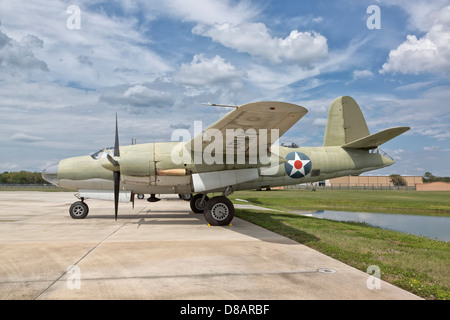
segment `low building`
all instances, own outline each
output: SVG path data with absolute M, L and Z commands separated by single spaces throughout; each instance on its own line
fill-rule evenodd
M 329 185 L 334 188 L 345 187 L 368 187 L 372 188 L 381 187 L 392 187 L 394 186 L 389 176 L 347 176 L 343 177 L 335 178 L 329 180 Z M 406 183 L 406 187 L 414 187 L 418 184 L 423 184 L 423 176 L 402 176 Z
M 433 182 L 431 183 L 421 184 L 417 184 L 416 186 L 416 190 L 419 191 L 450 191 L 450 183 L 442 182 Z

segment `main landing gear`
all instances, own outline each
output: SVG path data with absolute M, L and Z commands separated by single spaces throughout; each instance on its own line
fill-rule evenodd
M 230 224 L 234 217 L 234 205 L 226 196 L 216 196 L 210 199 L 206 194 L 197 194 L 190 199 L 190 206 L 193 212 L 198 214 L 203 213 L 207 222 L 212 226 L 222 226 Z M 82 219 L 86 218 L 89 212 L 89 206 L 84 202 L 84 198 L 80 198 L 81 201 L 78 201 L 72 204 L 69 210 L 70 216 L 74 219 Z
M 229 199 L 224 196 L 217 196 L 210 199 L 204 194 L 197 194 L 191 198 L 190 203 L 191 210 L 195 213 L 203 213 L 207 222 L 212 226 L 221 226 L 230 224 L 234 217 L 234 205 Z

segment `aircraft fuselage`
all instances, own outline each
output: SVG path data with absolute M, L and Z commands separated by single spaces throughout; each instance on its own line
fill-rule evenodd
M 364 172 L 381 168 L 392 165 L 395 161 L 379 153 L 370 153 L 369 150 L 349 149 L 335 146 L 329 147 L 311 147 L 289 148 L 280 146 L 272 149 L 272 157 L 277 156 L 278 163 L 274 165 L 264 165 L 259 162 L 250 164 L 247 157 L 245 163 L 226 163 L 224 155 L 223 160 L 210 164 L 194 162 L 194 153 L 190 155 L 190 160 L 180 164 L 174 164 L 172 160 L 173 148 L 178 144 L 173 142 L 166 143 L 154 143 L 126 146 L 120 148 L 121 189 L 144 194 L 176 194 L 196 192 L 192 179 L 192 175 L 210 172 L 223 172 L 246 169 L 255 169 L 257 173 L 257 178 L 232 185 L 233 191 L 241 190 L 289 185 L 314 182 L 337 177 L 351 175 L 358 175 Z M 96 159 L 91 156 L 84 156 L 65 159 L 59 162 L 57 173 L 57 179 L 51 182 L 61 187 L 70 189 L 113 190 L 113 169 L 105 154 L 112 152 L 106 149 Z M 307 163 L 296 162 L 304 169 L 295 167 L 295 155 L 304 155 Z M 289 154 L 293 165 L 289 165 Z M 223 190 L 207 190 L 211 192 Z

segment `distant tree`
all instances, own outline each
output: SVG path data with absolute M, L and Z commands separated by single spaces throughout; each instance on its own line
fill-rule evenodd
M 430 172 L 426 172 L 423 177 L 424 179 L 424 183 L 434 182 L 437 181 L 437 177 L 435 176 Z
M 390 175 L 391 182 L 395 185 L 393 186 L 406 186 L 407 184 L 404 178 L 402 177 L 398 174 L 394 174 Z
M 36 172 L 21 171 L 19 172 L 5 172 L 1 174 L 0 175 L 0 184 L 40 184 L 47 183 L 42 177 L 40 173 Z
M 431 173 L 430 172 L 426 172 L 423 177 L 424 178 L 423 181 L 424 183 L 437 182 L 437 181 L 444 182 L 450 182 L 450 177 L 441 177 L 435 176 Z

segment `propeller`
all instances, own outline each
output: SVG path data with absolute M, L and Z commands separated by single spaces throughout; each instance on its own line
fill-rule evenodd
M 115 215 L 115 219 L 117 222 L 118 210 L 119 195 L 120 183 L 120 171 L 113 171 L 114 189 L 114 195 Z M 120 157 L 119 142 L 118 131 L 118 127 L 117 112 L 116 114 L 116 121 L 115 138 L 114 153 L 114 157 Z M 118 165 L 117 161 L 114 162 Z M 113 160 L 112 157 L 110 161 Z

